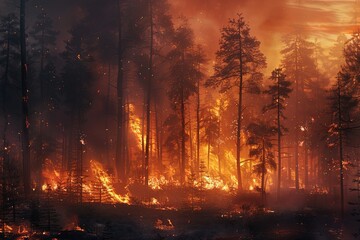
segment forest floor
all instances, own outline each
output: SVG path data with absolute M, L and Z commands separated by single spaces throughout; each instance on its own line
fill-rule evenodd
M 78 205 L 60 204 L 57 208 L 60 223 L 80 227 L 65 231 L 65 230 L 51 234 L 39 234 L 31 236 L 28 240 L 101 240 L 110 239 L 119 240 L 123 239 L 130 240 L 154 240 L 169 239 L 174 240 L 197 239 L 201 240 L 206 239 L 224 240 L 241 239 L 331 239 L 357 239 L 352 233 L 357 226 L 350 217 L 340 221 L 338 212 L 334 206 L 334 197 L 324 194 L 317 195 L 301 193 L 295 194 L 291 192 L 283 195 L 280 204 L 268 195 L 266 207 L 261 206 L 258 194 L 248 193 L 229 197 L 216 192 L 206 193 L 202 200 L 196 204 L 178 200 L 176 207 L 171 207 L 157 204 L 148 206 L 141 204 L 130 205 L 120 204 L 109 204 L 89 203 Z M 18 235 L 7 239 L 25 239 Z

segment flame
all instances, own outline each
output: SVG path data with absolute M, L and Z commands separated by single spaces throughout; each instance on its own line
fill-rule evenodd
M 51 159 L 45 159 L 44 166 L 42 170 L 42 174 L 44 181 L 43 186 L 42 184 L 41 188 L 43 191 L 52 190 L 56 190 L 58 187 L 59 182 L 61 181 L 61 176 L 62 178 L 60 171 L 57 169 L 61 168 L 59 167 L 55 164 L 53 162 Z
M 144 145 L 146 140 L 146 139 L 145 135 L 143 138 L 142 132 L 141 119 L 135 115 L 135 108 L 133 104 L 129 104 L 129 125 L 131 130 L 134 134 L 136 138 L 138 148 L 141 149 L 142 147 L 142 142 L 144 138 Z
M 103 187 L 104 187 L 106 191 L 110 196 L 113 202 L 113 203 L 117 203 L 130 204 L 130 198 L 128 193 L 124 196 L 117 194 L 114 189 L 111 179 L 107 172 L 103 169 L 103 167 L 99 162 L 92 160 L 91 162 L 90 160 L 91 169 L 92 169 L 95 176 L 100 182 Z

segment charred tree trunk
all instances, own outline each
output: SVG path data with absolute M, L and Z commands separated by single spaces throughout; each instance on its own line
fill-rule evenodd
M 7 180 L 6 176 L 8 167 L 7 168 L 8 156 L 8 152 L 7 133 L 8 121 L 7 102 L 6 95 L 7 97 L 8 75 L 9 70 L 10 52 L 10 29 L 8 28 L 6 51 L 6 59 L 4 76 L 4 80 L 1 93 L 2 97 L 2 104 L 3 122 L 4 126 L 3 127 L 3 132 L 2 141 L 3 139 L 2 158 L 1 172 L 2 176 L 1 178 L 2 194 L 2 205 L 1 209 L 2 213 L 1 215 L 2 225 L 2 232 L 4 240 L 5 238 L 5 216 L 7 196 L 6 185 L 7 187 Z
M 181 114 L 181 160 L 180 175 L 180 179 L 181 185 L 184 185 L 185 181 L 185 176 L 186 158 L 186 145 L 185 147 L 186 139 L 186 131 L 185 112 L 185 99 L 184 93 L 185 89 L 184 88 L 184 83 L 182 78 L 181 83 L 181 90 L 180 94 L 181 102 L 180 110 Z M 182 61 L 184 64 L 185 59 L 184 52 L 182 55 Z
M 200 79 L 198 76 L 197 83 L 197 97 L 196 116 L 196 148 L 197 146 L 196 153 L 196 173 L 199 174 L 200 158 Z M 200 71 L 200 66 L 199 69 Z
M 125 114 L 124 112 L 125 118 L 124 135 L 123 140 L 124 138 L 124 150 L 123 155 L 125 171 L 125 179 L 129 179 L 128 178 L 130 171 L 131 166 L 130 157 L 130 152 L 129 143 L 128 138 L 129 140 L 130 122 L 130 111 L 129 94 L 127 93 L 125 97 L 126 98 L 125 107 L 124 105 Z
M 265 160 L 266 162 L 265 155 L 265 140 L 263 137 L 262 142 L 262 164 L 261 171 L 262 169 L 261 176 L 261 192 L 262 204 L 266 203 L 265 202 L 265 177 L 266 169 L 266 165 Z
M 240 52 L 239 57 L 240 67 L 239 86 L 238 107 L 237 131 L 236 154 L 236 162 L 237 170 L 238 190 L 242 190 L 242 184 L 241 169 L 240 165 L 241 155 L 241 133 L 242 113 L 242 107 L 243 87 L 243 68 L 242 47 L 242 40 L 241 31 L 241 27 L 240 24 L 238 29 L 239 33 L 239 46 Z
M 189 140 L 190 150 L 190 160 L 189 160 L 191 167 L 191 169 L 195 169 L 192 167 L 194 166 L 193 157 L 193 148 L 192 133 L 192 129 L 191 114 L 190 107 L 189 110 L 189 137 L 190 142 Z
M 106 158 L 105 162 L 109 167 L 111 163 L 110 156 L 110 128 L 109 130 L 110 123 L 109 125 L 110 119 L 110 102 L 111 84 L 111 65 L 109 62 L 108 67 L 108 79 L 107 86 L 106 105 L 106 111 L 105 130 L 105 134 L 106 140 L 105 138 L 106 150 Z
M 277 191 L 277 198 L 278 202 L 280 198 L 281 184 L 281 173 L 282 169 L 281 154 L 281 118 L 280 97 L 280 77 L 281 76 L 277 75 L 277 125 L 278 143 L 278 172 Z
M 45 50 L 45 45 L 44 40 L 45 36 L 45 31 L 44 27 L 45 23 L 45 16 L 43 15 L 42 21 L 43 27 L 41 31 L 41 38 L 40 42 L 41 46 L 40 45 L 41 50 L 40 63 L 40 72 L 39 76 L 40 84 L 40 109 L 39 136 L 39 143 L 40 149 L 39 147 L 40 152 L 38 154 L 38 164 L 37 162 L 38 174 L 37 179 L 38 185 L 37 183 L 38 188 L 37 191 L 40 191 L 41 185 L 43 181 L 42 180 L 42 167 L 44 162 L 43 139 L 43 124 L 45 120 L 44 118 L 45 106 L 44 85 L 43 77 L 42 76 L 44 68 Z
M 25 196 L 28 197 L 31 191 L 31 175 L 30 152 L 29 125 L 30 127 L 29 118 L 28 101 L 29 99 L 28 94 L 27 71 L 28 67 L 27 65 L 27 61 L 25 25 L 25 18 L 26 0 L 20 0 L 20 36 L 21 58 L 21 78 L 22 100 L 22 149 L 23 171 L 23 183 Z
M 118 179 L 125 183 L 125 163 L 123 158 L 124 154 L 124 111 L 123 104 L 124 102 L 123 97 L 124 93 L 123 88 L 123 57 L 122 34 L 122 17 L 121 0 L 117 0 L 118 14 L 118 47 L 117 52 L 118 50 L 118 68 L 117 91 L 117 125 L 116 158 L 116 171 Z
M 158 171 L 162 172 L 162 133 L 161 124 L 158 124 L 162 122 L 161 119 L 160 114 L 158 111 L 158 107 L 156 101 L 155 103 L 155 116 L 156 134 L 156 138 L 157 154 Z
M 298 49 L 296 49 L 295 56 L 295 85 L 296 83 L 295 90 L 295 102 L 296 100 L 295 107 L 295 155 L 295 186 L 296 190 L 299 190 L 299 108 L 298 110 L 299 104 L 299 85 L 298 66 Z
M 340 173 L 339 171 L 340 179 L 340 192 L 341 212 L 341 216 L 343 219 L 344 215 L 344 182 L 343 163 L 343 142 L 342 123 L 342 114 L 341 95 L 341 88 L 340 75 L 338 78 L 338 126 L 338 131 L 339 151 L 339 161 Z
M 304 147 L 304 171 L 305 175 L 304 177 L 305 189 L 307 190 L 309 186 L 309 164 L 308 159 L 309 161 L 308 156 L 308 147 L 307 136 L 305 136 Z M 305 134 L 307 134 L 306 132 Z
M 150 132 L 151 122 L 151 93 L 152 89 L 153 67 L 153 17 L 152 0 L 149 0 L 149 4 L 150 26 L 150 45 L 149 60 L 148 79 L 146 99 L 146 137 L 145 158 L 145 186 L 148 186 L 149 176 L 149 169 L 150 147 L 150 138 L 151 130 Z

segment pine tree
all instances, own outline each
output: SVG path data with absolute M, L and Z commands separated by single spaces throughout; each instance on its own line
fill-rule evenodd
M 339 152 L 340 186 L 341 217 L 344 215 L 344 148 L 347 139 L 350 139 L 354 133 L 353 129 L 359 127 L 359 120 L 354 117 L 359 109 L 358 106 L 359 101 L 355 95 L 359 92 L 360 72 L 360 66 L 359 62 L 360 56 L 358 49 L 360 40 L 359 36 L 355 34 L 345 47 L 344 52 L 345 64 L 343 64 L 337 78 L 337 85 L 333 87 L 331 97 L 331 108 L 333 115 L 333 122 L 329 128 L 329 134 L 337 136 L 335 143 L 338 147 Z
M 295 125 L 294 130 L 295 166 L 295 186 L 298 191 L 300 187 L 299 182 L 299 156 L 300 130 L 305 121 L 305 117 L 307 116 L 307 109 L 304 107 L 307 100 L 305 94 L 305 87 L 316 77 L 318 73 L 313 55 L 314 53 L 314 44 L 308 41 L 305 36 L 299 33 L 295 33 L 286 35 L 283 40 L 285 46 L 281 52 L 283 58 L 282 61 L 282 66 L 284 69 L 284 73 L 289 81 L 294 82 L 294 89 L 295 99 L 294 97 L 295 112 L 293 117 Z
M 218 61 L 215 66 L 215 75 L 206 82 L 207 86 L 211 86 L 220 87 L 220 92 L 226 92 L 234 87 L 238 87 L 238 109 L 237 124 L 236 147 L 236 159 L 238 186 L 238 190 L 242 190 L 242 182 L 240 164 L 241 136 L 243 112 L 243 95 L 245 86 L 250 92 L 259 92 L 259 83 L 262 79 L 262 75 L 260 71 L 266 67 L 266 62 L 265 57 L 260 50 L 260 42 L 254 37 L 250 35 L 250 27 L 245 21 L 241 14 L 238 14 L 236 19 L 230 19 L 228 25 L 221 30 L 220 48 L 217 53 Z
M 181 150 L 180 173 L 180 180 L 181 184 L 185 184 L 185 170 L 187 163 L 186 143 L 187 139 L 186 126 L 186 113 L 185 109 L 186 102 L 191 95 L 195 94 L 196 90 L 196 80 L 199 75 L 199 72 L 197 67 L 198 59 L 193 50 L 194 44 L 194 39 L 192 30 L 188 27 L 186 23 L 184 23 L 175 30 L 173 41 L 174 47 L 169 53 L 168 56 L 171 62 L 171 66 L 170 70 L 171 78 L 169 95 L 172 105 L 173 111 L 180 116 L 181 128 Z
M 278 200 L 280 196 L 281 180 L 281 172 L 282 168 L 281 159 L 281 138 L 284 130 L 288 130 L 282 125 L 281 120 L 286 119 L 284 115 L 284 111 L 286 106 L 286 100 L 289 96 L 292 90 L 290 87 L 292 83 L 286 80 L 286 76 L 282 73 L 282 69 L 277 68 L 273 71 L 270 79 L 275 82 L 271 85 L 270 85 L 268 90 L 263 93 L 270 95 L 272 101 L 268 105 L 264 106 L 263 111 L 265 112 L 272 111 L 270 110 L 276 111 L 277 133 L 278 143 L 277 141 L 278 147 L 278 165 L 277 194 Z

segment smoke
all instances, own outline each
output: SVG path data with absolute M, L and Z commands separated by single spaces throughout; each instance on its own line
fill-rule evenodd
M 187 17 L 196 34 L 198 42 L 204 45 L 210 59 L 214 59 L 214 55 L 218 47 L 218 43 L 220 36 L 220 29 L 227 23 L 228 19 L 236 17 L 236 13 L 242 13 L 252 30 L 252 34 L 258 38 L 262 44 L 261 48 L 268 59 L 268 72 L 280 63 L 281 37 L 285 34 L 293 31 L 294 27 L 300 27 L 311 37 L 323 42 L 323 45 L 330 46 L 340 33 L 351 33 L 354 28 L 354 1 L 322 1 L 276 0 L 270 0 L 266 1 L 260 0 L 224 0 L 220 1 L 216 0 L 173 0 L 171 3 L 174 17 L 181 15 Z

